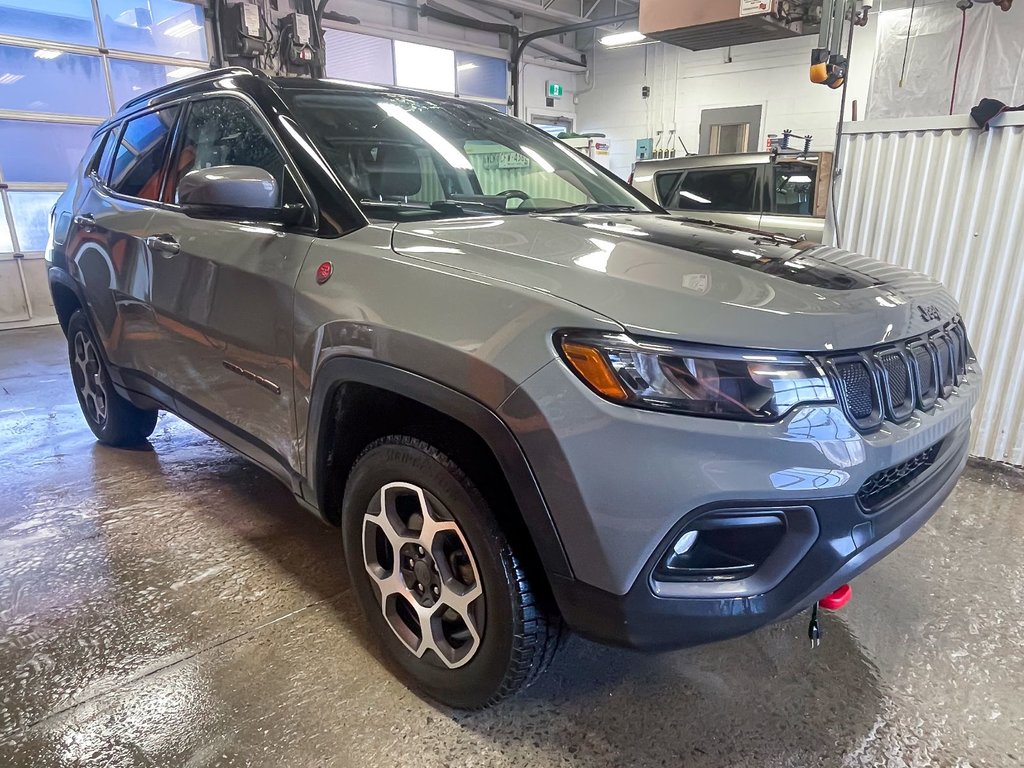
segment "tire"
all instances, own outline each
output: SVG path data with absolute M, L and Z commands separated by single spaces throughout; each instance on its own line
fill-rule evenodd
M 370 444 L 356 460 L 346 485 L 342 513 L 343 542 L 352 585 L 371 627 L 400 676 L 412 687 L 455 709 L 479 709 L 490 705 L 533 682 L 549 664 L 560 641 L 561 621 L 556 612 L 544 610 L 530 581 L 483 495 L 455 462 L 430 444 L 407 436 L 389 436 Z
M 69 320 L 67 334 L 70 365 L 76 393 L 85 419 L 99 442 L 116 447 L 136 446 L 144 442 L 154 431 L 158 415 L 158 410 L 145 410 L 138 408 L 114 390 L 100 347 L 82 310 L 76 310 Z

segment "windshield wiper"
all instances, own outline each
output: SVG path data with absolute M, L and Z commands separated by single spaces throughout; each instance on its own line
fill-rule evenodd
M 546 214 L 557 213 L 569 213 L 573 212 L 586 213 L 613 213 L 632 212 L 636 213 L 641 211 L 632 205 L 596 203 L 587 203 L 576 205 L 556 208 L 538 209 L 532 209 L 532 213 Z
M 806 238 L 794 238 L 781 233 L 774 233 L 753 228 L 734 225 L 686 216 L 677 217 L 683 222 L 698 224 L 715 228 L 753 235 L 753 239 L 760 239 L 769 240 L 779 245 L 795 245 L 803 242 Z
M 517 212 L 513 209 L 509 209 L 478 201 L 468 200 L 449 199 L 445 200 L 432 202 L 430 207 L 438 211 L 447 212 L 451 210 L 455 210 L 455 212 L 464 213 L 466 208 L 469 207 L 501 215 L 507 215 Z

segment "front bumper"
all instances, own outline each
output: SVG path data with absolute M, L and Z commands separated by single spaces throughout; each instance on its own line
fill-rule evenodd
M 606 643 L 650 650 L 686 647 L 738 636 L 791 616 L 847 582 L 895 549 L 928 521 L 951 492 L 966 463 L 969 438 L 968 423 L 944 440 L 943 447 L 933 466 L 893 502 L 869 514 L 863 512 L 855 496 L 816 500 L 793 508 L 812 508 L 818 527 L 818 535 L 808 551 L 776 586 L 764 593 L 733 597 L 660 597 L 652 588 L 651 574 L 658 558 L 653 557 L 627 595 L 616 595 L 566 579 L 553 586 L 566 623 L 585 636 Z
M 755 424 L 675 416 L 627 408 L 600 401 L 556 361 L 530 378 L 503 404 L 499 414 L 521 442 L 542 490 L 573 572 L 572 578 L 552 578 L 553 593 L 568 624 L 586 636 L 611 643 L 655 649 L 693 645 L 739 635 L 795 613 L 855 576 L 901 543 L 929 519 L 951 491 L 966 461 L 971 412 L 980 392 L 981 376 L 975 368 L 948 399 L 928 413 L 916 412 L 904 425 L 889 424 L 869 435 L 856 432 L 837 406 L 806 406 L 776 424 Z M 710 510 L 748 508 L 793 511 L 798 546 L 789 546 L 785 559 L 741 581 L 698 585 L 655 581 L 651 574 L 673 540 L 691 519 Z M 941 442 L 941 448 L 930 467 L 894 498 L 866 514 L 856 495 L 873 474 L 901 464 Z

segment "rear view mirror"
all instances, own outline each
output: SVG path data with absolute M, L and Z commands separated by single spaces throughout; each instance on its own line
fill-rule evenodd
M 254 166 L 227 165 L 194 170 L 186 174 L 178 184 L 177 199 L 185 214 L 197 218 L 206 218 L 274 222 L 293 224 L 300 222 L 304 212 L 304 206 L 281 206 L 279 186 L 275 178 L 265 170 Z

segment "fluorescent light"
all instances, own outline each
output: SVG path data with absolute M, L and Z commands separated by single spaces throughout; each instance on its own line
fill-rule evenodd
M 476 69 L 478 65 L 471 62 L 460 64 L 456 67 L 458 71 L 466 71 Z
M 178 67 L 167 72 L 166 75 L 168 79 L 173 80 L 179 79 L 193 75 L 202 72 L 202 69 L 194 67 Z
M 647 36 L 638 31 L 630 31 L 608 35 L 600 38 L 600 44 L 611 47 L 639 43 L 647 40 Z
M 178 38 L 185 37 L 203 28 L 191 20 L 186 20 L 173 25 L 165 30 L 163 34 L 168 37 Z
M 788 178 L 789 183 L 801 184 L 808 184 L 812 182 L 812 178 L 807 175 L 795 175 Z
M 396 104 L 388 102 L 379 102 L 379 107 L 386 113 L 400 122 L 416 134 L 437 151 L 452 168 L 466 170 L 473 170 L 473 167 L 467 158 L 452 144 L 442 136 L 419 119 Z
M 679 194 L 689 199 L 701 204 L 709 204 L 712 202 L 710 200 L 700 196 L 696 194 L 685 190 L 681 190 Z
M 526 146 L 521 146 L 521 151 L 532 159 L 545 171 L 549 173 L 555 173 L 554 167 L 534 149 Z
M 32 54 L 36 59 L 49 60 L 55 59 L 63 55 L 62 51 L 51 49 L 42 48 L 37 50 Z
M 0 74 L 0 85 L 5 85 L 12 84 L 22 79 L 24 75 L 17 75 L 10 73 L 4 72 L 6 73 Z

